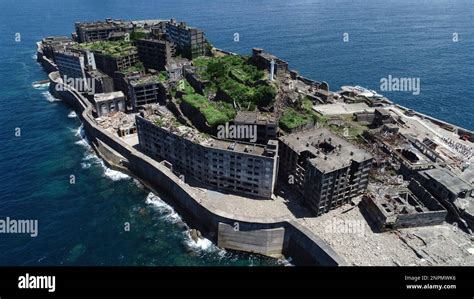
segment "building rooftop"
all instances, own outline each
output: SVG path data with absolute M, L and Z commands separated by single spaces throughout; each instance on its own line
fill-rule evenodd
M 87 73 L 93 78 L 98 78 L 109 77 L 108 75 L 98 69 L 95 69 L 91 70 L 87 70 Z
M 320 128 L 318 129 L 312 129 L 280 137 L 280 141 L 288 146 L 300 155 L 306 155 L 310 162 L 320 171 L 324 173 L 331 172 L 344 167 L 348 167 L 352 161 L 361 162 L 372 158 L 371 154 L 355 146 L 324 128 Z
M 133 87 L 150 84 L 156 84 L 160 83 L 160 79 L 159 76 L 155 75 L 147 75 L 143 76 L 138 77 L 140 78 L 130 80 L 130 83 Z
M 272 114 L 268 113 L 264 113 L 249 111 L 238 111 L 236 116 L 234 120 L 234 122 L 238 123 L 242 123 L 251 124 L 251 123 L 256 124 L 266 125 L 267 124 L 276 124 L 276 119 Z
M 473 186 L 470 185 L 466 182 L 461 179 L 453 173 L 446 169 L 435 168 L 427 170 L 421 172 L 431 178 L 435 180 L 444 186 L 454 194 L 459 194 L 464 191 L 468 191 L 473 190 Z
M 123 92 L 121 91 L 115 91 L 117 92 L 103 93 L 98 93 L 94 94 L 94 100 L 96 103 L 113 100 L 117 98 L 123 98 L 125 97 Z
M 185 126 L 180 123 L 171 115 L 162 115 L 152 114 L 145 117 L 158 126 L 172 133 L 195 143 L 197 143 L 203 146 L 224 150 L 228 150 L 236 152 L 245 153 L 260 156 L 264 154 L 265 150 L 265 146 L 257 144 L 242 142 L 238 142 L 231 140 L 225 140 L 213 138 L 211 135 L 204 134 L 193 128 Z
M 168 23 L 169 25 L 176 26 L 183 29 L 187 30 L 191 30 L 195 31 L 202 32 L 202 30 L 195 27 L 188 26 L 186 23 L 187 22 L 178 22 L 174 19 L 170 19 Z
M 128 21 L 119 20 L 107 19 L 105 21 L 83 22 L 76 22 L 76 27 L 80 27 L 84 30 L 88 30 L 107 29 L 112 29 L 118 27 L 132 27 L 132 23 Z

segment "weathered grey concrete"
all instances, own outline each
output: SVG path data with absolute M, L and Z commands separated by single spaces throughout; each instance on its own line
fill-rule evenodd
M 158 189 L 172 197 L 170 204 L 176 208 L 188 223 L 202 232 L 204 236 L 214 241 L 218 240 L 219 222 L 232 226 L 238 221 L 241 232 L 264 231 L 269 236 L 275 232 L 279 233 L 283 232 L 283 243 L 280 235 L 276 241 L 258 247 L 261 254 L 279 252 L 288 257 L 292 257 L 293 262 L 298 265 L 314 265 L 331 266 L 346 265 L 345 261 L 323 241 L 307 229 L 295 222 L 284 218 L 255 220 L 233 215 L 216 210 L 211 210 L 197 201 L 194 189 L 180 180 L 164 165 L 136 150 L 125 142 L 99 127 L 92 116 L 92 105 L 80 93 L 63 83 L 57 72 L 51 72 L 49 76 L 51 93 L 60 98 L 75 109 L 84 126 L 84 130 L 97 151 L 106 161 L 112 165 L 119 161 L 122 165 L 116 165 L 119 170 L 121 166 L 126 166 L 131 173 L 142 181 L 145 185 L 153 190 Z M 226 237 L 226 243 L 239 248 L 239 250 L 251 252 L 255 250 L 255 246 L 248 246 L 244 243 L 240 243 L 241 236 L 235 236 L 229 233 Z M 57 84 L 62 85 L 61 92 L 56 89 Z M 117 155 L 114 159 L 111 155 Z
M 242 231 L 237 225 L 231 226 L 224 223 L 219 223 L 218 228 L 218 246 L 220 247 L 234 250 L 247 251 L 269 256 L 280 257 L 283 255 L 282 251 L 283 247 L 285 230 L 281 226 L 280 228 L 256 230 L 246 231 Z

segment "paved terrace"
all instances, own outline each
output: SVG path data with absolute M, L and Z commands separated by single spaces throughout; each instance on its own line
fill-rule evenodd
M 277 190 L 273 200 L 253 199 L 206 189 L 193 185 L 193 197 L 204 206 L 218 214 L 237 219 L 252 219 L 263 222 L 277 222 L 282 219 L 295 220 L 310 230 L 325 241 L 350 264 L 355 265 L 467 265 L 474 266 L 474 247 L 469 235 L 447 223 L 436 226 L 403 229 L 380 233 L 373 230 L 363 215 L 358 206 L 359 199 L 353 200 L 354 205 L 348 204 L 317 217 L 313 217 L 311 212 L 301 203 L 301 198 L 285 189 Z M 340 222 L 350 224 L 356 223 L 359 230 L 350 232 L 336 232 L 330 229 L 332 224 Z M 137 145 L 136 134 L 121 138 L 130 145 Z
M 283 191 L 279 191 L 274 200 L 267 200 L 253 199 L 211 191 L 196 187 L 193 196 L 203 205 L 221 215 L 231 215 L 236 219 L 242 218 L 265 219 L 267 223 L 284 219 L 295 220 L 300 224 L 306 227 L 326 242 L 351 265 L 384 265 L 388 266 L 415 265 L 427 266 L 432 265 L 467 265 L 474 266 L 474 246 L 468 234 L 447 223 L 441 225 L 416 228 L 409 228 L 380 233 L 374 231 L 364 217 L 358 206 L 360 199 L 353 200 L 353 204 L 348 204 L 315 218 L 301 203 L 298 196 L 287 194 Z M 341 222 L 350 225 L 357 224 L 358 230 L 338 232 L 330 229 L 336 227 L 332 224 Z

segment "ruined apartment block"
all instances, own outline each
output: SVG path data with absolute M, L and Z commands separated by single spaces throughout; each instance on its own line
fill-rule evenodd
M 304 200 L 318 216 L 348 202 L 352 198 L 362 193 L 367 188 L 369 172 L 373 158 L 369 153 L 353 145 L 324 128 L 309 130 L 280 137 L 280 171 L 284 180 L 290 183 L 296 191 L 302 195 Z
M 257 142 L 264 144 L 268 142 L 268 140 L 277 138 L 278 126 L 277 120 L 273 114 L 269 113 L 264 113 L 253 111 L 238 111 L 236 116 L 234 120 L 233 119 L 233 124 L 237 126 L 256 126 Z
M 447 214 L 447 210 L 417 181 L 412 179 L 407 187 L 400 190 L 391 190 L 384 195 L 371 193 L 364 196 L 362 205 L 368 217 L 377 225 L 378 229 L 382 231 L 402 228 L 435 225 L 439 225 L 443 223 Z
M 87 42 L 103 41 L 108 40 L 112 33 L 125 32 L 131 32 L 133 29 L 133 24 L 130 22 L 120 20 L 106 19 L 105 21 L 89 22 L 77 22 L 75 25 L 75 32 L 73 36 L 76 41 L 80 43 Z
M 172 171 L 186 175 L 187 180 L 193 179 L 211 188 L 237 194 L 260 198 L 271 198 L 275 186 L 278 166 L 278 141 L 270 140 L 266 146 L 219 140 L 206 136 L 194 129 L 184 126 L 175 124 L 171 121 L 164 121 L 156 115 L 152 115 L 145 118 L 141 116 L 136 117 L 140 148 L 149 155 L 159 161 L 165 160 L 172 164 Z
M 172 19 L 166 23 L 166 33 L 168 40 L 176 44 L 176 48 L 178 53 L 185 57 L 189 59 L 193 59 L 197 57 L 205 55 L 205 41 L 204 32 L 201 30 L 193 27 L 187 26 L 185 22 L 178 22 L 174 19 Z
M 160 82 L 158 77 L 154 75 L 147 75 L 145 76 L 141 76 L 129 81 L 128 95 L 132 106 L 135 111 L 141 106 L 148 104 L 153 104 L 157 103 L 165 98 L 165 92 L 164 88 Z
M 168 41 L 161 40 L 155 39 L 139 39 L 135 41 L 135 42 L 140 60 L 147 69 L 161 70 L 165 70 L 165 68 L 171 60 L 175 53 L 176 49 L 174 44 Z

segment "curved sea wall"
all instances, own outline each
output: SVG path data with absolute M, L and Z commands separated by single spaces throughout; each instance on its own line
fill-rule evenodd
M 63 84 L 58 72 L 53 72 L 49 74 L 50 86 L 50 92 L 61 99 L 75 110 L 83 124 L 87 136 L 92 146 L 103 159 L 112 167 L 129 173 L 136 177 L 151 189 L 169 195 L 168 203 L 174 207 L 192 227 L 200 230 L 202 234 L 224 248 L 252 252 L 275 257 L 284 256 L 291 257 L 293 262 L 297 265 L 311 265 L 332 266 L 345 265 L 345 261 L 322 240 L 307 229 L 294 221 L 283 218 L 265 219 L 256 219 L 237 216 L 214 209 L 210 209 L 199 202 L 199 196 L 194 189 L 183 182 L 164 165 L 145 155 L 97 125 L 92 115 L 92 106 L 88 100 L 74 89 L 67 85 Z

